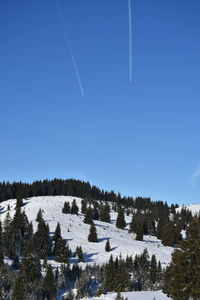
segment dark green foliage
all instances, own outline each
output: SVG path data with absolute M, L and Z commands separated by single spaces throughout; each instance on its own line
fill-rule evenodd
M 157 213 L 156 217 L 160 216 L 160 211 L 164 209 L 167 211 L 169 208 L 165 202 L 165 205 L 162 201 L 152 202 L 150 198 L 138 197 L 134 199 L 131 197 L 123 197 L 119 194 L 114 193 L 114 191 L 106 192 L 108 191 L 101 190 L 95 186 L 91 186 L 88 182 L 84 182 L 79 180 L 71 179 L 65 180 L 59 179 L 50 180 L 36 181 L 30 184 L 26 183 L 19 182 L 7 183 L 4 182 L 0 183 L 0 202 L 9 199 L 15 199 L 19 195 L 24 198 L 36 196 L 61 195 L 69 195 L 82 198 L 104 200 L 114 202 L 125 206 L 129 208 L 133 207 L 140 210 L 152 210 L 156 209 Z
M 1 244 L 0 249 L 0 267 L 1 269 L 4 265 L 4 261 L 3 248 Z
M 13 259 L 12 266 L 12 267 L 14 270 L 18 270 L 20 266 L 19 260 L 19 256 L 15 255 Z
M 142 222 L 138 222 L 136 230 L 136 240 L 141 241 L 143 241 L 143 223 Z
M 43 298 L 47 300 L 55 300 L 56 298 L 56 289 L 55 280 L 53 272 L 51 265 L 48 265 L 47 267 L 47 271 L 43 281 L 42 288 L 43 294 Z
M 59 238 L 60 240 L 61 236 L 61 230 L 59 222 L 58 222 L 56 227 L 55 232 L 52 238 L 52 240 L 56 243 Z
M 71 212 L 70 203 L 69 202 L 65 202 L 62 210 L 62 213 L 66 214 L 70 214 Z
M 9 215 L 9 213 L 7 213 L 6 218 L 4 222 L 3 243 L 5 252 L 5 255 L 9 256 L 10 258 L 14 258 L 15 255 L 22 255 L 25 248 L 28 240 L 31 236 L 30 227 L 26 214 L 19 209 L 17 209 L 14 216 L 12 220 L 11 219 Z
M 85 199 L 81 201 L 81 213 L 84 214 L 86 213 L 87 205 L 87 199 L 86 201 Z
M 108 208 L 107 210 L 107 206 L 103 205 L 104 206 L 100 206 L 100 213 L 99 215 L 100 221 L 105 222 L 111 223 L 110 222 L 110 214 Z
M 97 242 L 97 235 L 96 228 L 93 223 L 90 228 L 90 232 L 88 236 L 88 241 L 91 242 Z
M 38 228 L 34 235 L 32 237 L 28 242 L 25 251 L 26 254 L 34 253 L 38 253 L 37 254 L 40 259 L 46 259 L 47 257 L 52 255 L 52 242 L 50 238 L 48 223 L 47 225 L 43 219 L 38 223 Z
M 18 276 L 15 282 L 12 294 L 12 300 L 25 300 L 27 299 L 26 295 L 25 282 L 23 278 L 20 277 L 22 276 Z
M 194 217 L 190 225 L 187 230 L 187 239 L 183 241 L 180 245 L 180 249 L 176 249 L 172 256 L 172 261 L 166 270 L 165 278 L 164 291 L 171 297 L 176 300 L 184 299 L 185 300 L 192 299 L 196 300 L 199 299 L 200 291 L 200 228 L 200 221 L 198 217 Z
M 76 250 L 76 254 L 80 262 L 84 262 L 84 257 L 81 245 L 80 247 L 77 246 Z
M 126 224 L 123 211 L 124 210 L 120 209 L 117 217 L 116 226 L 117 228 L 124 229 L 126 225 Z
M 17 197 L 16 202 L 16 210 L 20 209 L 23 205 L 23 202 L 22 197 L 18 196 L 20 197 Z
M 161 239 L 164 246 L 173 246 L 178 242 L 179 238 L 179 232 L 178 234 L 177 228 L 174 224 L 174 223 L 170 221 L 166 221 L 162 229 L 162 234 Z
M 93 216 L 94 218 L 93 210 L 91 206 L 89 206 L 86 210 L 85 218 L 84 219 L 84 223 L 91 225 L 93 224 Z
M 76 203 L 76 202 L 75 198 L 72 203 L 71 210 L 71 214 L 75 214 L 78 215 L 79 208 L 78 207 Z
M 55 260 L 58 262 L 65 263 L 69 262 L 68 261 L 69 250 L 67 245 L 66 244 L 65 240 L 61 237 L 62 238 L 59 238 L 55 244 L 54 249 Z
M 39 222 L 43 221 L 43 216 L 41 208 L 40 208 L 37 214 L 36 221 Z
M 108 239 L 105 246 L 105 250 L 106 252 L 110 252 L 110 244 L 109 239 Z
M 137 227 L 137 218 L 135 214 L 132 216 L 132 218 L 129 229 L 129 233 L 136 233 Z
M 21 263 L 20 268 L 20 273 L 22 277 L 23 280 L 28 283 L 32 283 L 39 280 L 41 277 L 41 269 L 40 262 L 37 256 L 33 254 L 29 254 L 28 256 L 24 257 Z

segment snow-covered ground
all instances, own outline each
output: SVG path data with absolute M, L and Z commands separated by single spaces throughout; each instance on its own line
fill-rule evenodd
M 158 260 L 160 260 L 163 265 L 169 263 L 170 261 L 173 248 L 163 246 L 160 241 L 156 237 L 148 236 L 144 236 L 144 241 L 135 241 L 135 234 L 129 234 L 128 230 L 131 219 L 131 216 L 126 216 L 127 228 L 124 230 L 117 229 L 115 225 L 117 213 L 111 211 L 111 224 L 99 221 L 95 221 L 98 237 L 98 243 L 91 243 L 87 240 L 90 226 L 83 222 L 84 217 L 80 212 L 78 216 L 69 214 L 63 214 L 62 209 L 65 201 L 72 203 L 73 199 L 76 199 L 77 205 L 81 208 L 81 199 L 79 198 L 68 196 L 45 196 L 41 197 L 34 197 L 24 200 L 24 204 L 23 208 L 28 217 L 29 221 L 33 222 L 34 231 L 37 229 L 37 223 L 35 219 L 39 209 L 42 208 L 44 220 L 49 223 L 50 231 L 53 234 L 58 221 L 60 223 L 62 236 L 68 241 L 69 246 L 72 251 L 75 251 L 77 246 L 82 246 L 84 254 L 85 262 L 89 264 L 102 264 L 108 261 L 111 254 L 115 257 L 121 255 L 124 257 L 131 255 L 141 254 L 146 247 L 150 255 L 155 254 Z M 0 216 L 2 223 L 6 215 L 8 204 L 10 205 L 10 215 L 14 216 L 16 200 L 12 199 L 1 203 L 0 208 Z M 110 239 L 111 251 L 106 253 L 105 246 L 107 239 Z M 71 258 L 70 263 L 78 262 L 76 258 Z M 58 263 L 51 261 L 53 265 Z
M 131 292 L 121 293 L 121 294 L 125 299 L 127 296 L 128 300 L 168 300 L 172 298 L 168 298 L 165 294 L 160 291 L 146 291 L 144 292 Z M 83 298 L 85 299 L 83 300 L 115 300 L 117 294 L 115 293 L 108 293 L 107 295 L 103 295 L 100 297 Z

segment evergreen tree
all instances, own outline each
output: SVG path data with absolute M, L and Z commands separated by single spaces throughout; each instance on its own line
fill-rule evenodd
M 96 228 L 93 223 L 90 228 L 90 232 L 88 236 L 88 241 L 91 242 L 97 242 L 97 235 Z
M 56 227 L 55 232 L 52 238 L 52 240 L 56 243 L 59 238 L 60 240 L 61 236 L 61 230 L 59 222 L 58 222 Z
M 126 224 L 124 216 L 123 210 L 120 208 L 117 218 L 116 225 L 117 228 L 124 229 L 126 225 Z
M 84 214 L 86 213 L 87 205 L 87 199 L 86 201 L 85 199 L 81 201 L 81 213 Z
M 46 276 L 44 278 L 42 286 L 43 294 L 43 299 L 48 300 L 55 300 L 56 298 L 56 291 L 55 280 L 53 272 L 51 265 L 48 265 L 47 268 Z
M 43 221 L 43 214 L 41 208 L 40 208 L 38 212 L 36 217 L 36 221 L 39 222 Z
M 86 224 L 92 225 L 93 223 L 93 215 L 94 217 L 93 213 L 93 209 L 91 207 L 91 206 L 87 208 L 86 211 L 85 217 L 83 222 Z
M 76 203 L 76 202 L 75 198 L 72 203 L 71 212 L 71 214 L 75 214 L 78 215 L 79 208 L 78 207 Z
M 150 275 L 152 283 L 155 284 L 157 280 L 157 262 L 155 254 L 154 256 L 153 254 L 151 258 L 150 269 Z
M 69 202 L 65 202 L 62 210 L 62 213 L 66 214 L 70 214 L 71 212 L 70 203 Z
M 110 244 L 109 239 L 108 239 L 105 246 L 105 250 L 106 252 L 110 252 Z
M 192 299 L 196 300 L 199 299 L 200 291 L 200 236 L 200 220 L 195 216 L 187 230 L 186 239 L 180 245 L 180 249 L 176 249 L 172 255 L 172 260 L 170 264 L 166 269 L 165 278 L 164 291 L 169 296 L 176 300 L 185 299 Z
M 107 206 L 103 205 L 105 206 L 101 206 L 100 209 L 100 213 L 99 215 L 100 221 L 110 223 L 110 214 L 107 208 Z
M 80 262 L 84 262 L 84 257 L 81 245 L 79 248 L 77 245 L 76 252 L 77 256 Z
M 129 229 L 129 233 L 136 233 L 137 227 L 137 220 L 136 215 L 133 215 L 132 218 Z
M 137 224 L 136 233 L 136 240 L 143 241 L 143 224 L 144 223 L 140 222 Z
M 54 251 L 55 259 L 58 262 L 66 263 L 68 262 L 68 258 L 69 250 L 67 245 L 66 244 L 65 240 L 62 237 L 58 239 L 55 245 Z
M 23 259 L 20 266 L 20 272 L 23 280 L 28 283 L 32 283 L 38 281 L 41 277 L 41 269 L 40 262 L 37 256 L 33 254 L 31 254 L 27 256 L 23 258 Z
M 20 209 L 23 205 L 23 201 L 22 197 L 18 196 L 20 197 L 17 197 L 16 202 L 16 210 Z

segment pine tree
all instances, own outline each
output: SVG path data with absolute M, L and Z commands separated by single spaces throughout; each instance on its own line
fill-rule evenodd
M 18 198 L 17 196 L 16 203 L 16 210 L 20 209 L 23 205 L 23 199 L 19 196 Z
M 47 271 L 43 281 L 42 287 L 44 300 L 45 299 L 50 300 L 55 300 L 56 298 L 56 289 L 55 280 L 53 272 L 51 265 L 48 265 L 47 267 Z
M 52 240 L 56 243 L 59 238 L 60 240 L 61 236 L 61 230 L 59 222 L 58 222 L 56 227 L 55 232 L 52 238 Z
M 76 252 L 77 256 L 80 262 L 84 262 L 84 257 L 81 245 L 79 248 L 77 245 Z
M 92 225 L 93 223 L 93 217 L 94 217 L 93 213 L 93 209 L 91 207 L 91 206 L 86 209 L 85 217 L 83 222 L 86 224 Z
M 116 225 L 117 228 L 124 229 L 126 225 L 126 224 L 124 216 L 123 210 L 120 208 L 117 218 Z
M 62 237 L 58 239 L 55 245 L 54 251 L 55 259 L 58 262 L 66 263 L 68 262 L 68 258 L 69 250 L 64 239 Z
M 24 257 L 21 263 L 20 268 L 20 272 L 22 277 L 24 281 L 28 283 L 32 283 L 38 281 L 41 277 L 41 269 L 40 262 L 37 256 L 33 254 L 29 254 L 28 256 Z
M 81 213 L 84 214 L 86 213 L 87 205 L 87 200 L 83 199 L 81 202 Z
M 136 233 L 137 227 L 137 219 L 135 215 L 133 215 L 132 218 L 129 229 L 129 233 Z
M 76 202 L 75 198 L 72 203 L 71 212 L 71 214 L 75 214 L 78 215 L 79 208 L 78 207 L 76 203 Z
M 90 232 L 88 236 L 88 241 L 91 242 L 97 242 L 97 235 L 96 228 L 93 223 L 90 228 Z
M 182 241 L 180 245 L 180 249 L 176 249 L 172 255 L 172 260 L 170 264 L 166 269 L 165 278 L 164 291 L 169 296 L 176 300 L 183 299 L 192 299 L 196 300 L 199 299 L 200 291 L 200 236 L 200 220 L 195 216 L 187 230 L 186 235 L 186 240 Z
M 139 222 L 137 225 L 136 232 L 136 240 L 143 241 L 143 223 Z
M 157 279 L 157 262 L 155 254 L 154 256 L 153 254 L 151 258 L 150 269 L 150 275 L 152 283 L 155 284 Z
M 43 214 L 41 208 L 40 208 L 38 212 L 36 217 L 36 221 L 39 222 L 43 221 Z
M 100 209 L 100 216 L 99 214 L 100 221 L 110 223 L 110 214 L 106 206 L 104 205 L 105 206 L 101 206 Z
M 65 202 L 62 210 L 62 213 L 66 214 L 70 214 L 71 212 L 70 203 L 69 202 Z
M 105 246 L 105 250 L 106 252 L 110 252 L 110 244 L 109 239 L 108 239 Z

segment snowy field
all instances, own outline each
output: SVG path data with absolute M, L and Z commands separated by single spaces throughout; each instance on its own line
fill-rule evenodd
M 169 298 L 164 294 L 160 291 L 156 291 L 152 292 L 153 291 L 149 291 L 145 292 L 131 292 L 121 293 L 121 294 L 125 299 L 127 296 L 128 300 L 168 300 L 172 298 Z M 83 300 L 115 300 L 117 294 L 115 293 L 108 293 L 107 295 L 103 295 L 100 297 L 83 298 L 85 299 Z
M 117 216 L 117 213 L 111 211 L 111 224 L 98 221 L 94 221 L 97 230 L 98 238 L 98 243 L 91 243 L 87 241 L 90 225 L 83 223 L 84 216 L 80 213 L 79 215 L 63 214 L 62 209 L 65 201 L 72 203 L 73 199 L 76 199 L 77 204 L 79 207 L 79 211 L 81 210 L 81 199 L 79 198 L 67 196 L 46 196 L 42 197 L 35 197 L 24 200 L 24 204 L 23 208 L 28 217 L 29 221 L 33 222 L 34 231 L 37 229 L 37 223 L 35 219 L 39 209 L 42 208 L 44 220 L 49 223 L 51 235 L 54 233 L 57 222 L 59 222 L 61 226 L 61 234 L 68 242 L 69 246 L 72 251 L 75 251 L 77 246 L 82 246 L 84 254 L 85 263 L 79 263 L 84 266 L 86 263 L 91 264 L 102 264 L 108 261 L 111 254 L 115 257 L 121 255 L 124 257 L 131 255 L 141 254 L 146 247 L 150 256 L 154 253 L 159 261 L 164 265 L 168 264 L 170 261 L 173 248 L 163 246 L 160 241 L 156 237 L 148 236 L 144 236 L 144 241 L 135 241 L 135 234 L 128 234 L 128 230 L 131 219 L 131 216 L 126 217 L 127 227 L 125 230 L 117 229 L 115 225 Z M 15 211 L 15 206 L 16 200 L 11 199 L 1 203 L 0 210 L 1 221 L 3 222 L 7 212 L 8 205 L 10 205 L 10 215 L 13 216 Z M 111 251 L 109 252 L 105 252 L 105 244 L 108 239 L 110 239 Z M 76 258 L 71 258 L 69 263 L 76 263 L 78 262 Z M 53 261 L 49 261 L 54 267 L 59 264 Z

